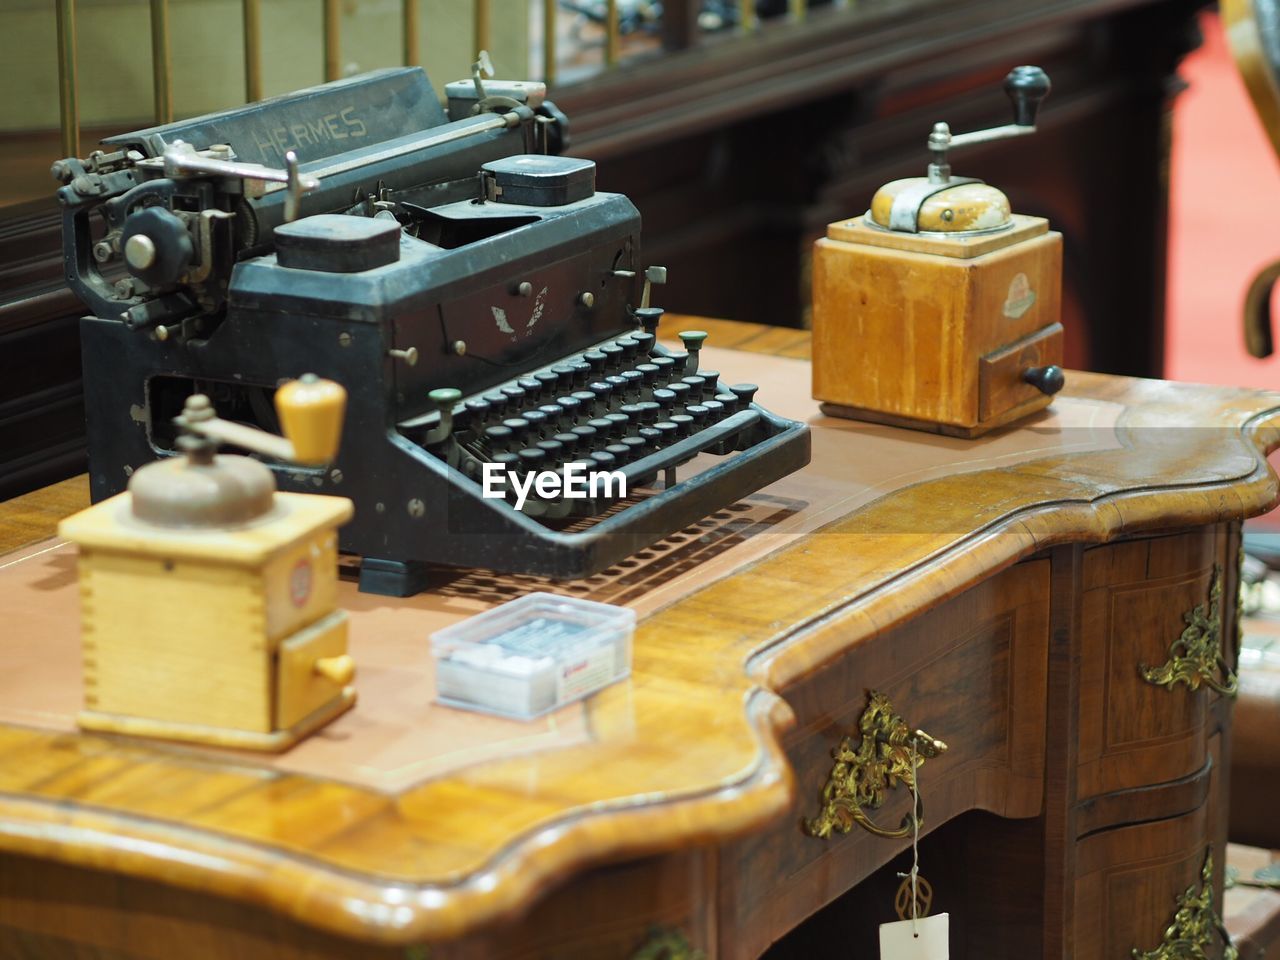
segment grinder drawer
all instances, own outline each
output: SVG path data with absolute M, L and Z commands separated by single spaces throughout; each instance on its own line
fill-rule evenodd
M 1022 378 L 1029 368 L 1061 363 L 1063 354 L 1063 329 L 1060 323 L 1053 323 L 1028 336 L 983 357 L 979 361 L 979 420 L 985 421 L 999 416 L 1007 411 L 1039 399 L 1048 400 L 1045 394 Z

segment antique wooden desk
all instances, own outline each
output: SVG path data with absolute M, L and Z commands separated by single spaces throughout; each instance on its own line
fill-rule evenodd
M 539 723 L 524 725 L 449 710 L 431 703 L 429 631 L 542 584 L 536 580 L 442 573 L 433 591 L 404 602 L 346 592 L 361 703 L 321 735 L 276 759 L 78 734 L 71 720 L 80 698 L 73 553 L 49 538 L 53 522 L 86 502 L 81 480 L 0 506 L 0 583 L 0 956 L 54 958 L 582 958 L 875 956 L 875 924 L 890 919 L 908 840 L 883 838 L 858 825 L 818 838 L 825 787 L 843 737 L 854 752 L 871 690 L 887 698 L 895 715 L 950 747 L 919 767 L 925 834 L 920 867 L 935 889 L 934 909 L 951 911 L 953 957 L 1129 958 L 1132 948 L 1153 959 L 1179 907 L 1182 927 L 1199 924 L 1216 957 L 1210 910 L 1179 899 L 1221 886 L 1231 682 L 1240 520 L 1275 504 L 1278 484 L 1263 455 L 1280 442 L 1280 395 L 1073 374 L 1050 412 L 1022 427 L 970 442 L 821 418 L 808 397 L 807 334 L 713 323 L 707 361 L 733 377 L 758 376 L 770 407 L 814 423 L 812 467 L 594 579 L 558 588 L 639 609 L 633 678 Z M 880 829 L 893 833 L 910 807 L 906 790 L 885 783 L 883 805 L 861 810 Z

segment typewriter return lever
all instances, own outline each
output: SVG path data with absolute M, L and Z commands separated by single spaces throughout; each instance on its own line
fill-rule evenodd
M 288 192 L 283 215 L 286 222 L 294 221 L 299 216 L 301 196 L 319 186 L 319 179 L 300 176 L 298 159 L 294 150 L 285 153 L 286 169 L 280 170 L 253 163 L 234 162 L 230 148 L 218 146 L 198 152 L 192 145 L 179 140 L 171 144 L 165 149 L 162 161 L 165 176 L 176 178 L 187 176 L 212 175 L 244 180 L 246 184 L 246 194 L 251 197 L 261 196 L 268 192 L 267 183 L 284 183 Z M 138 165 L 153 165 L 155 161 L 143 160 Z

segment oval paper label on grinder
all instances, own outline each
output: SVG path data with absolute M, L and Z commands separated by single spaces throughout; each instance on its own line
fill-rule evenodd
M 1002 311 L 1005 316 L 1015 320 L 1022 317 L 1031 307 L 1035 303 L 1036 295 L 1032 289 L 1026 274 L 1020 272 L 1012 279 Z
M 312 588 L 312 568 L 309 560 L 304 558 L 298 561 L 291 573 L 289 587 L 291 600 L 295 607 L 303 607 L 310 597 Z

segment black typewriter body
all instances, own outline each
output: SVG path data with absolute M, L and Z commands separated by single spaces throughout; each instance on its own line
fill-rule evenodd
M 181 132 L 200 150 L 216 135 L 240 157 L 246 136 L 266 161 L 311 131 L 352 134 L 352 122 L 413 100 L 425 130 L 381 129 L 385 139 L 297 166 L 285 188 L 252 198 L 215 162 L 173 177 L 138 177 L 138 167 L 107 168 L 99 181 L 131 175 L 139 201 L 100 214 L 107 226 L 90 224 L 95 198 L 64 186 L 68 275 L 95 314 L 81 322 L 92 494 L 96 501 L 124 490 L 134 468 L 174 450 L 173 419 L 190 393 L 207 392 L 226 416 L 274 429 L 271 394 L 281 382 L 312 372 L 345 385 L 349 396 L 339 458 L 321 469 L 271 463 L 281 490 L 346 496 L 355 503 L 355 519 L 340 531 L 342 550 L 359 555 L 361 590 L 402 596 L 423 589 L 430 563 L 570 579 L 593 574 L 806 464 L 809 456 L 808 430 L 754 403 L 754 387 L 733 384 L 698 365 L 699 337 L 673 352 L 655 340 L 661 310 L 648 306 L 640 258 L 640 216 L 627 197 L 595 191 L 592 163 L 550 155 L 563 131 L 553 111 L 497 96 L 471 115 L 447 121 L 420 71 L 384 71 L 383 83 L 325 85 L 307 93 L 307 103 L 258 104 L 252 120 L 189 121 Z M 569 463 L 623 474 L 630 496 L 531 497 L 517 510 L 514 495 L 484 496 L 484 463 L 500 463 L 506 472 L 563 471 Z M 194 239 L 180 275 L 141 280 L 135 263 L 162 258 L 181 222 Z M 146 131 L 120 142 L 137 152 L 172 158 L 171 138 Z M 300 175 L 314 178 L 292 219 L 282 207 Z M 103 242 L 140 256 L 100 256 Z M 341 107 L 354 90 L 367 98 L 366 106 Z M 496 114 L 506 123 L 467 133 Z M 695 458 L 705 469 L 683 476 Z M 343 99 L 325 98 L 336 85 Z

